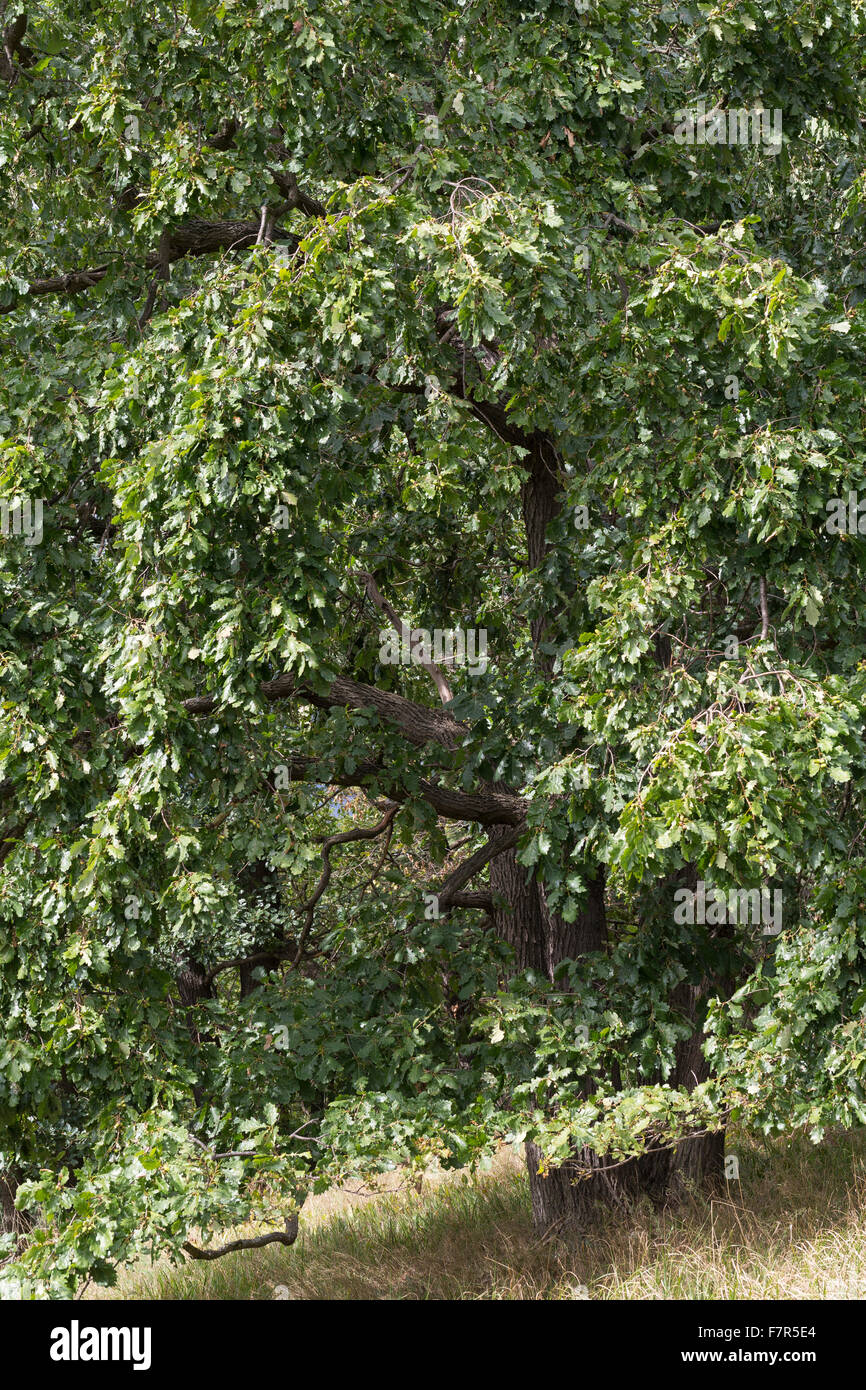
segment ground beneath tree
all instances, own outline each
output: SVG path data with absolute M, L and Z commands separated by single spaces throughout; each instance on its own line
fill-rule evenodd
M 377 1194 L 360 1188 L 330 1192 L 310 1200 L 302 1215 L 300 1240 L 290 1251 L 278 1246 L 232 1256 L 212 1265 L 174 1269 L 165 1262 L 124 1271 L 116 1291 L 91 1290 L 84 1296 L 133 1299 L 435 1300 L 714 1299 L 866 1299 L 866 1131 L 832 1135 L 817 1149 L 802 1139 L 767 1142 L 734 1133 L 727 1150 L 738 1158 L 740 1181 L 728 1183 L 726 1194 L 709 1204 L 694 1201 L 668 1213 L 642 1209 L 578 1242 L 540 1241 L 532 1230 L 523 1156 L 504 1150 L 487 1174 L 430 1174 L 417 1192 L 402 1172 L 380 1182 Z

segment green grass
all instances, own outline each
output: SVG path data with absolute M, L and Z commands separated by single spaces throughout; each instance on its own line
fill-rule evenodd
M 109 1296 L 130 1299 L 438 1299 L 709 1299 L 866 1298 L 866 1131 L 833 1135 L 818 1149 L 801 1139 L 769 1143 L 735 1134 L 727 1148 L 739 1157 L 740 1183 L 730 1182 L 723 1197 L 710 1202 L 691 1200 L 664 1213 L 644 1208 L 571 1241 L 539 1239 L 531 1226 L 526 1179 L 518 1156 L 503 1152 L 490 1173 L 427 1178 L 420 1193 L 409 1188 L 368 1196 L 339 1191 L 312 1200 L 302 1215 L 301 1235 L 292 1249 L 276 1246 L 175 1268 L 167 1263 L 127 1270 Z

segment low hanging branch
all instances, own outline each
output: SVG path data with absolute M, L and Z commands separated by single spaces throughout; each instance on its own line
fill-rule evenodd
M 159 260 L 157 272 L 152 281 L 144 308 L 138 322 L 141 330 L 153 314 L 160 282 L 168 282 L 170 275 L 169 266 L 170 262 L 171 234 L 169 229 L 165 227 L 160 238 L 159 249 L 157 253 Z
M 286 1218 L 284 1232 L 273 1232 L 257 1237 L 236 1240 L 214 1249 L 202 1249 L 186 1241 L 181 1248 L 192 1258 L 198 1260 L 215 1260 L 232 1253 L 243 1250 L 258 1249 L 273 1243 L 277 1243 L 287 1246 L 293 1245 L 297 1239 L 299 1228 L 299 1213 L 295 1212 L 291 1217 Z

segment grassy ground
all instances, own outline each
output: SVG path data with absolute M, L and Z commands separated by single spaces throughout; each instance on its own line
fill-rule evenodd
M 408 1188 L 372 1196 L 341 1191 L 310 1200 L 301 1217 L 301 1236 L 291 1249 L 276 1246 L 176 1268 L 164 1263 L 127 1271 L 109 1296 L 130 1299 L 438 1299 L 707 1299 L 866 1298 L 866 1131 L 832 1136 L 818 1149 L 804 1141 L 767 1143 L 735 1135 L 727 1149 L 738 1157 L 740 1182 L 729 1182 L 725 1196 L 710 1203 L 689 1203 L 665 1213 L 643 1210 L 571 1243 L 538 1240 L 531 1227 L 525 1175 L 517 1157 L 505 1151 L 488 1174 L 425 1179 L 421 1193 Z

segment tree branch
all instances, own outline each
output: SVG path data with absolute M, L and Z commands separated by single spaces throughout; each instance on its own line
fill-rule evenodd
M 418 748 L 433 742 L 451 750 L 461 746 L 468 737 L 469 729 L 445 711 L 430 709 L 393 692 L 389 692 L 343 677 L 337 677 L 324 694 L 298 682 L 293 675 L 288 674 L 260 684 L 259 691 L 265 700 L 298 699 L 324 709 L 339 707 L 357 709 L 373 708 L 383 719 L 396 726 L 408 741 Z M 189 714 L 200 715 L 212 713 L 219 705 L 215 696 L 197 696 L 183 701 L 183 706 Z
M 452 906 L 488 906 L 487 902 L 479 903 L 467 903 L 465 899 L 476 895 L 459 895 L 464 901 L 454 901 L 459 891 L 467 883 L 496 856 L 515 845 L 523 832 L 523 826 L 518 826 L 512 832 L 494 840 L 490 840 L 459 865 L 447 878 L 437 894 L 440 911 Z
M 145 269 L 160 269 L 160 273 L 170 264 L 189 256 L 202 256 L 229 249 L 243 249 L 256 244 L 260 223 L 258 219 L 209 221 L 194 219 L 168 230 L 161 238 L 159 248 L 144 259 Z M 0 305 L 0 314 L 13 312 L 24 297 L 57 294 L 75 294 L 92 287 L 106 275 L 111 267 L 112 260 L 88 269 L 72 271 L 62 275 L 30 281 L 27 291 L 10 304 Z M 289 241 L 296 252 L 299 239 L 283 228 L 274 228 L 277 239 Z
M 207 1250 L 199 1248 L 189 1242 L 185 1242 L 181 1248 L 195 1260 L 214 1260 L 237 1251 L 261 1248 L 272 1243 L 279 1243 L 286 1246 L 292 1246 L 297 1239 L 299 1227 L 299 1213 L 295 1212 L 291 1217 L 286 1218 L 284 1232 L 273 1232 L 259 1237 L 236 1240 L 214 1249 Z
M 398 695 L 340 677 L 335 680 L 324 695 L 298 684 L 293 676 L 285 675 L 259 686 L 261 694 L 268 700 L 291 698 L 325 709 L 347 707 L 356 709 L 373 708 L 387 722 L 395 726 L 408 742 L 420 748 L 432 742 L 450 750 L 463 743 L 467 729 L 444 710 L 432 710 Z M 526 800 L 507 789 L 485 785 L 477 792 L 464 792 L 427 779 L 420 779 L 416 790 L 439 814 L 451 819 L 490 825 L 502 824 L 520 825 L 526 812 Z M 333 784 L 366 788 L 371 779 L 385 784 L 384 790 L 389 799 L 402 804 L 411 794 L 398 783 L 391 781 L 392 775 L 379 760 L 367 760 L 355 767 L 353 774 L 322 773 L 322 780 Z M 186 712 L 195 715 L 210 714 L 218 708 L 217 698 L 210 696 L 197 696 L 182 702 Z M 322 765 L 318 759 L 293 754 L 291 764 L 304 778 L 310 769 Z
M 312 895 L 300 909 L 305 915 L 305 921 L 298 942 L 293 964 L 297 965 L 300 961 L 308 935 L 312 927 L 315 909 L 327 887 L 332 875 L 332 867 L 330 861 L 330 851 L 334 846 L 355 841 L 373 839 L 388 830 L 400 807 L 395 805 L 386 812 L 382 820 L 372 827 L 366 828 L 362 827 L 328 836 L 325 840 L 322 847 L 323 870 L 318 883 Z
M 357 575 L 362 581 L 368 596 L 377 608 L 389 618 L 395 630 L 399 632 L 404 643 L 411 648 L 412 631 L 408 624 L 401 618 L 380 592 L 373 577 L 369 572 L 362 571 Z M 418 663 L 429 674 L 435 685 L 443 705 L 449 703 L 454 698 L 449 683 L 437 665 L 431 661 L 423 661 Z

